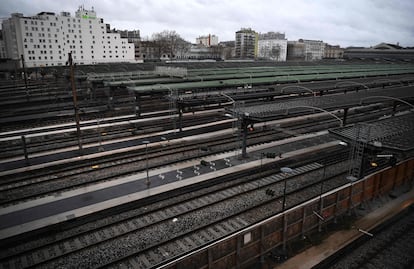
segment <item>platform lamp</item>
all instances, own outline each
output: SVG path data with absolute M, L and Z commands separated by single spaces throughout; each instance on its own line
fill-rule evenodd
M 286 206 L 286 192 L 287 184 L 287 180 L 288 179 L 284 178 L 284 182 L 283 197 L 282 211 L 284 211 Z M 283 167 L 279 169 L 281 170 L 280 171 L 285 174 L 291 174 L 293 173 L 293 169 L 292 169 L 288 167 Z
M 145 148 L 146 162 L 146 183 L 148 188 L 150 184 L 149 176 L 148 163 L 148 150 L 147 152 L 148 148 L 147 147 L 150 142 L 151 141 L 145 140 L 141 142 L 143 143 L 141 144 L 145 144 Z

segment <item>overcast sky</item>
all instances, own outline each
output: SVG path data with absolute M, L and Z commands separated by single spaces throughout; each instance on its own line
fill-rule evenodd
M 234 40 L 236 31 L 243 27 L 249 27 L 258 32 L 278 31 L 285 33 L 288 40 L 296 40 L 300 38 L 321 40 L 334 45 L 338 44 L 344 47 L 351 46 L 372 46 L 381 42 L 394 43 L 398 42 L 403 46 L 414 46 L 414 0 L 408 0 L 81 0 L 0 0 L 0 18 L 8 18 L 12 12 L 19 12 L 27 16 L 31 16 L 43 11 L 55 12 L 68 11 L 73 15 L 79 6 L 83 4 L 86 9 L 94 8 L 98 17 L 103 18 L 105 22 L 110 24 L 112 28 L 133 30 L 139 28 L 142 38 L 151 37 L 153 33 L 165 30 L 174 30 L 188 41 L 195 43 L 195 38 L 201 35 L 214 34 L 218 36 L 220 41 Z

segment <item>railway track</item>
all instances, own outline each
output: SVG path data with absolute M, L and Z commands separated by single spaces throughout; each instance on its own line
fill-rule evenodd
M 357 240 L 344 250 L 340 251 L 340 255 L 335 255 L 335 258 L 329 259 L 316 266 L 317 269 L 332 269 L 347 268 L 354 269 L 387 268 L 391 269 L 404 268 L 411 268 L 414 264 L 414 208 L 411 207 L 405 210 L 397 216 L 370 231 L 375 236 L 371 237 L 363 237 Z
M 231 186 L 213 186 L 211 191 L 206 187 L 199 196 L 188 198 L 161 208 L 154 208 L 154 205 L 135 210 L 133 216 L 122 213 L 123 219 L 116 221 L 122 217 L 118 216 L 107 218 L 51 236 L 10 248 L 0 256 L 0 263 L 2 268 L 10 268 L 14 266 L 55 268 L 69 264 L 73 266 L 80 265 L 92 268 L 112 266 L 117 267 L 121 264 L 141 265 L 135 268 L 149 268 L 160 265 L 168 260 L 200 246 L 232 233 L 271 215 L 281 211 L 282 190 L 283 180 L 287 180 L 287 208 L 318 195 L 320 191 L 321 177 L 324 166 L 311 160 L 309 164 L 295 168 L 295 173 L 290 176 L 278 173 L 261 178 L 256 176 L 245 174 L 238 184 Z M 343 174 L 347 169 L 347 163 L 339 160 L 336 164 L 331 164 L 325 171 L 326 178 L 324 184 L 327 190 L 345 183 Z M 274 189 L 276 193 L 272 197 L 265 194 L 268 188 Z
M 315 155 L 298 157 L 288 161 L 294 170 L 293 175 L 279 174 L 277 168 L 263 170 L 258 168 L 235 175 L 228 175 L 215 181 L 213 186 L 197 186 L 191 193 L 178 190 L 172 198 L 152 204 L 148 201 L 137 202 L 132 209 L 120 212 L 120 208 L 105 212 L 106 218 L 98 215 L 88 220 L 80 219 L 63 225 L 58 232 L 56 226 L 44 229 L 40 237 L 28 234 L 23 237 L 25 241 L 21 244 L 18 239 L 0 242 L 0 246 L 6 250 L 0 254 L 0 268 L 57 268 L 69 265 L 73 267 L 108 268 L 128 267 L 139 268 L 156 268 L 189 252 L 220 239 L 280 212 L 284 207 L 289 208 L 319 195 L 323 186 L 326 191 L 347 183 L 344 176 L 348 169 L 348 154 L 343 149 L 322 159 Z M 89 185 L 142 171 L 144 167 L 144 147 L 124 155 L 109 155 L 105 158 L 97 158 L 90 162 L 52 167 L 55 171 L 35 170 L 30 175 L 25 173 L 8 176 L 0 187 L 1 196 L 6 198 L 1 206 L 5 206 Z M 150 169 L 178 161 L 177 156 L 184 160 L 200 156 L 200 141 L 184 143 L 183 145 L 170 145 L 168 149 L 155 146 L 150 148 L 148 155 Z M 322 122 L 308 122 L 302 125 L 289 126 L 287 130 L 268 130 L 249 134 L 249 145 L 255 145 L 292 136 L 337 126 L 337 122 L 329 119 Z M 103 95 L 99 102 L 85 106 L 89 109 L 84 115 L 85 119 L 95 117 L 99 114 L 118 115 L 130 114 L 134 104 L 130 95 L 118 95 L 116 102 L 112 103 L 109 112 L 107 105 L 109 95 Z M 211 150 L 201 155 L 212 154 L 234 149 L 237 143 L 232 135 L 208 138 L 201 142 Z M 44 113 L 53 112 L 46 122 L 36 121 L 35 125 L 41 126 L 50 122 L 64 122 L 72 116 L 73 111 L 68 101 L 64 113 L 52 115 L 59 106 L 43 106 Z M 349 115 L 348 122 L 354 122 L 375 119 L 390 110 L 385 109 L 377 112 L 363 111 L 364 115 Z M 31 151 L 39 153 L 53 148 L 53 139 L 36 142 Z M 124 129 L 104 130 L 110 138 L 121 138 L 124 134 Z M 21 114 L 16 113 L 16 117 L 22 116 L 22 123 L 30 119 L 29 112 L 34 110 L 28 109 Z M 63 137 L 59 142 L 68 146 L 73 145 L 73 137 Z M 144 102 L 142 106 L 150 111 L 154 109 L 154 104 Z M 96 137 L 91 132 L 88 142 L 97 142 Z M 44 101 L 40 92 L 37 100 L 32 103 Z M 169 109 L 167 101 L 159 104 Z M 19 128 L 11 124 L 6 129 Z M 282 204 L 284 200 L 283 193 L 286 193 L 286 204 Z M 32 118 L 40 118 L 38 113 Z
M 132 140 L 137 135 L 146 135 L 151 136 L 151 132 L 155 131 L 160 132 L 172 129 L 171 117 L 167 116 L 155 117 L 154 120 L 149 119 L 145 121 L 121 117 L 117 120 L 103 121 L 96 121 L 94 125 L 91 123 L 82 124 L 81 129 L 81 137 L 82 143 L 86 146 L 89 144 L 110 142 L 111 140 L 128 139 Z M 23 148 L 21 135 L 25 136 L 27 153 L 31 155 L 38 155 L 39 153 L 56 150 L 62 150 L 66 148 L 77 146 L 76 127 L 72 125 L 65 128 L 65 129 L 57 127 L 46 130 L 37 134 L 31 131 L 19 133 L 11 132 L 10 135 L 4 134 L 0 139 L 2 140 L 0 158 L 10 158 L 23 156 Z M 227 119 L 218 112 L 212 113 L 205 113 L 194 115 L 184 115 L 182 122 L 182 128 L 195 126 Z
M 142 171 L 145 167 L 144 159 L 143 148 L 139 151 L 133 152 L 119 156 L 112 156 L 105 160 L 86 165 L 83 163 L 75 169 L 72 167 L 66 167 L 58 172 L 46 169 L 46 174 L 40 175 L 36 175 L 30 174 L 27 176 L 15 178 L 9 177 L 0 183 L 0 192 L 3 198 L 0 202 L 3 206 L 29 199 L 33 199 L 59 192 L 70 190 L 75 188 L 84 187 L 88 185 L 113 179 Z M 148 151 L 149 168 L 152 169 L 157 167 L 208 155 L 233 150 L 237 145 L 231 133 L 225 136 L 209 138 L 201 142 L 204 146 L 209 148 L 209 152 L 200 153 L 200 140 L 193 141 L 185 144 L 169 145 L 168 149 L 161 146 Z M 249 139 L 249 145 L 255 145 L 268 142 L 265 134 L 261 133 L 256 133 Z M 284 138 L 288 136 L 281 134 L 278 138 Z
M 49 195 L 82 187 L 97 183 L 111 180 L 139 172 L 145 170 L 144 155 L 144 147 L 140 150 L 133 151 L 119 155 L 110 155 L 104 159 L 94 160 L 87 162 L 83 161 L 79 164 L 67 165 L 59 169 L 45 169 L 35 172 L 11 175 L 3 179 L 0 185 L 0 193 L 2 197 L 0 201 L 0 206 L 5 206 L 42 197 Z M 231 132 L 227 134 L 215 137 L 187 142 L 183 144 L 169 144 L 168 148 L 161 146 L 152 148 L 148 151 L 149 167 L 151 169 L 181 161 L 232 150 L 239 146 Z M 306 122 L 296 125 L 289 132 L 269 130 L 249 134 L 248 146 L 251 146 L 291 137 L 293 132 L 298 135 L 311 132 L 315 132 L 335 127 L 337 123 L 333 120 L 326 120 L 322 123 L 316 121 L 311 121 L 307 120 Z M 384 111 L 366 113 L 362 118 L 365 120 L 376 118 Z M 361 120 L 361 115 L 353 115 L 348 119 L 351 121 Z M 200 144 L 209 149 L 209 152 L 200 152 Z M 280 152 L 285 152 L 284 147 L 280 146 Z

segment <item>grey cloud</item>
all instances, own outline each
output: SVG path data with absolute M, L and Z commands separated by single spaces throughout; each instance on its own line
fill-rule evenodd
M 196 37 L 209 33 L 218 35 L 220 40 L 234 40 L 235 32 L 242 27 L 251 27 L 258 32 L 277 31 L 285 32 L 288 39 L 293 40 L 302 38 L 323 40 L 330 43 L 345 46 L 371 46 L 383 41 L 393 43 L 399 42 L 404 46 L 414 46 L 414 28 L 411 21 L 414 13 L 414 1 L 406 0 L 349 0 L 345 1 L 329 0 L 310 1 L 306 0 L 208 0 L 117 0 L 82 0 L 86 8 L 94 7 L 99 17 L 104 18 L 105 22 L 118 29 L 139 29 L 144 37 L 166 29 L 175 30 L 183 37 L 189 41 L 194 42 Z M 20 12 L 30 16 L 42 11 L 59 12 L 65 10 L 74 14 L 79 4 L 73 1 L 43 0 L 0 0 L 0 18 L 8 17 L 13 12 Z

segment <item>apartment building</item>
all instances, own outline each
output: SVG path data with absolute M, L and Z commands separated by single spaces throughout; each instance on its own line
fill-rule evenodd
M 250 28 L 242 28 L 242 29 L 236 32 L 235 52 L 235 56 L 236 58 L 247 59 L 253 59 L 256 57 L 257 53 L 257 47 L 258 35 L 255 31 Z
M 219 41 L 218 40 L 218 36 L 209 34 L 210 35 L 205 36 L 201 36 L 197 38 L 196 39 L 196 44 L 198 45 L 202 45 L 206 47 L 217 46 Z
M 109 30 L 109 25 L 105 24 L 103 18 L 98 18 L 94 10 L 87 10 L 80 6 L 73 18 L 69 12 L 61 12 L 59 15 L 52 12 L 42 12 L 34 16 L 27 17 L 20 13 L 13 13 L 10 18 L 3 21 L 2 26 L 5 45 L 6 57 L 13 59 L 18 59 L 23 55 L 27 67 L 65 65 L 68 59 L 68 53 L 72 52 L 73 61 L 78 64 L 89 64 L 115 62 L 135 62 L 135 51 L 134 44 L 128 42 L 128 38 L 122 38 L 120 34 Z
M 289 41 L 287 45 L 288 49 L 287 58 L 289 60 L 302 60 L 306 61 L 321 60 L 324 56 L 325 42 L 318 40 L 308 40 L 300 39 L 297 41 Z
M 276 61 L 286 61 L 287 53 L 287 39 L 285 38 L 285 34 L 277 32 L 270 32 L 263 34 L 258 34 L 258 40 L 257 57 L 258 59 Z

